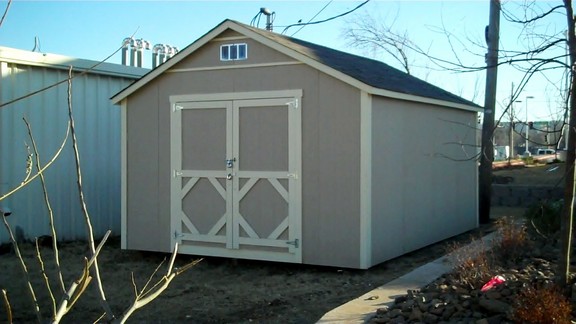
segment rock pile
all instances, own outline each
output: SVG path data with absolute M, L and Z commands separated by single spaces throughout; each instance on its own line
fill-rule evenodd
M 368 323 L 474 323 L 478 324 L 501 323 L 514 323 L 513 310 L 519 293 L 528 286 L 553 284 L 555 277 L 554 272 L 559 254 L 559 249 L 557 245 L 550 242 L 534 242 L 535 244 L 525 253 L 514 261 L 510 260 L 503 262 L 498 266 L 496 275 L 503 276 L 506 281 L 484 292 L 477 288 L 472 288 L 459 280 L 455 273 L 445 275 L 418 291 L 408 291 L 406 295 L 397 297 L 391 306 L 380 308 Z M 571 301 L 574 309 L 575 301 Z

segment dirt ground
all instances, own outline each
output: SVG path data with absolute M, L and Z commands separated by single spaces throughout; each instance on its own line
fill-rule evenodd
M 134 314 L 129 322 L 166 323 L 314 323 L 328 311 L 410 271 L 415 268 L 439 257 L 454 247 L 455 242 L 463 244 L 493 229 L 492 225 L 484 225 L 479 229 L 383 263 L 368 270 L 356 270 L 256 261 L 215 258 L 206 258 L 193 268 L 176 278 L 165 292 L 157 299 Z M 141 289 L 158 264 L 169 255 L 158 253 L 121 250 L 118 238 L 113 238 L 106 245 L 98 260 L 108 301 L 115 313 L 120 314 L 127 308 L 134 298 L 134 288 L 131 277 L 133 272 L 137 288 Z M 16 323 L 35 322 L 30 300 L 17 258 L 12 252 L 0 254 L 0 287 L 7 291 Z M 86 245 L 81 242 L 61 243 L 60 252 L 64 281 L 67 286 L 79 276 L 83 263 L 83 257 L 86 253 Z M 86 323 L 95 321 L 102 313 L 94 287 L 92 284 L 62 322 L 69 323 Z M 34 247 L 29 243 L 21 246 L 42 312 L 47 318 L 51 313 L 50 298 L 42 281 Z M 549 171 L 550 166 L 498 171 L 494 175 L 513 177 L 513 183 L 533 184 L 557 181 L 563 170 Z M 60 297 L 54 276 L 53 250 L 42 247 L 42 255 L 57 301 Z M 523 209 L 494 208 L 493 217 L 505 215 L 522 215 Z M 181 266 L 193 260 L 192 256 L 181 255 L 177 257 L 176 266 Z M 6 309 L 0 306 L 0 323 L 7 322 Z M 162 274 L 166 271 L 164 266 L 159 270 Z

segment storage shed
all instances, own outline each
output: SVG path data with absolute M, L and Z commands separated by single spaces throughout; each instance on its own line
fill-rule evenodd
M 30 122 L 43 167 L 54 156 L 65 137 L 68 121 L 67 82 L 69 66 L 73 66 L 72 99 L 83 177 L 83 181 L 88 209 L 91 214 L 95 235 L 100 237 L 110 228 L 115 235 L 120 235 L 120 111 L 110 101 L 111 96 L 141 77 L 150 70 L 75 58 L 54 54 L 33 52 L 0 46 L 0 139 L 0 198 L 17 186 L 26 178 L 27 160 L 33 149 L 23 117 Z M 47 188 L 55 218 L 55 223 L 60 240 L 86 239 L 86 228 L 79 204 L 74 157 L 70 138 L 60 156 L 45 173 Z M 8 219 L 14 230 L 18 229 L 19 238 L 30 239 L 51 233 L 40 179 L 38 178 L 24 188 L 0 202 L 0 207 L 11 211 L 12 215 Z M 10 242 L 4 226 L 0 226 L 0 244 Z M 35 162 L 36 156 L 32 154 L 31 159 Z M 32 175 L 37 172 L 33 166 Z
M 180 52 L 174 57 L 113 97 L 112 101 L 122 107 L 122 247 L 128 249 L 169 252 L 178 241 L 181 253 L 356 268 L 366 268 L 476 227 L 478 203 L 476 129 L 479 106 L 380 62 L 226 20 Z

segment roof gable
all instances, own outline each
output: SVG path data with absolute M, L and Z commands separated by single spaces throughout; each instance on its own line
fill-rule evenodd
M 213 39 L 226 30 L 230 29 L 262 43 L 354 86 L 363 89 L 369 93 L 407 100 L 436 103 L 469 110 L 479 111 L 481 107 L 471 102 L 442 89 L 396 69 L 382 62 L 375 60 L 339 51 L 326 47 L 249 26 L 230 20 L 226 20 L 180 52 L 175 56 L 133 84 L 112 97 L 113 103 L 118 103 L 144 85 L 179 62 L 205 44 Z

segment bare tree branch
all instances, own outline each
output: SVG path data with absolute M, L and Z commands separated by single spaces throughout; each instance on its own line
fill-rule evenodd
M 556 10 L 561 9 L 565 8 L 564 7 L 563 5 L 558 5 L 556 6 L 551 8 L 547 11 L 538 15 L 535 16 L 529 19 L 522 20 L 517 18 L 508 11 L 502 9 L 502 13 L 506 20 L 513 23 L 516 23 L 524 25 L 532 23 L 540 20 L 551 14 L 556 12 Z
M 92 278 L 89 273 L 90 269 L 95 263 L 96 259 L 109 236 L 112 231 L 108 230 L 93 254 L 89 260 L 85 260 L 85 264 L 82 273 L 79 278 L 70 285 L 67 292 L 64 295 L 60 303 L 57 311 L 53 319 L 53 323 L 59 323 L 65 314 L 66 315 L 75 303 L 83 293 L 91 281 Z
M 68 112 L 73 151 L 74 151 L 74 158 L 76 169 L 78 193 L 79 197 L 81 210 L 86 226 L 89 249 L 92 257 L 95 255 L 95 247 L 93 231 L 90 215 L 89 214 L 87 208 L 82 185 L 82 175 L 80 163 L 80 157 L 76 135 L 75 126 L 73 115 L 72 102 L 72 79 L 73 77 L 72 72 L 73 68 L 72 65 L 69 69 L 68 88 Z M 114 316 L 107 302 L 100 275 L 97 259 L 94 257 L 94 266 L 92 269 L 96 281 L 100 299 L 100 303 L 107 315 L 108 320 L 113 320 Z
M 4 200 L 18 191 L 27 185 L 45 172 L 56 160 L 64 148 L 68 138 L 70 129 L 71 128 L 67 127 L 66 133 L 64 138 L 59 148 L 53 156 L 51 160 L 34 175 L 22 182 L 20 184 L 1 196 L 0 197 L 0 201 Z
M 54 223 L 54 217 L 52 207 L 49 198 L 44 176 L 41 172 L 40 177 L 43 193 L 44 201 L 48 211 L 49 221 L 49 226 L 51 230 L 52 240 L 52 246 L 54 253 L 54 258 L 61 291 L 63 294 L 66 290 L 62 274 L 60 263 L 59 252 L 57 244 L 57 235 Z M 26 118 L 23 118 L 28 130 L 29 137 L 31 141 L 35 157 L 36 155 L 36 167 L 39 173 L 41 169 L 41 164 L 38 150 L 35 139 L 32 133 L 31 125 Z
M 172 280 L 177 276 L 199 263 L 202 259 L 194 260 L 183 267 L 178 269 L 174 269 L 174 263 L 178 250 L 178 243 L 176 243 L 170 260 L 166 274 L 149 290 L 143 289 L 136 295 L 134 300 L 130 306 L 125 311 L 122 316 L 114 321 L 114 323 L 123 323 L 137 310 L 142 307 L 143 307 L 158 297 L 163 291 L 167 289 Z M 158 271 L 158 267 L 156 269 L 146 284 L 146 288 L 154 275 Z M 134 290 L 137 291 L 135 282 L 133 279 Z
M 41 274 L 44 280 L 45 285 L 48 291 L 52 303 L 53 317 L 56 313 L 56 302 L 50 283 L 49 279 L 46 273 L 43 260 L 40 251 L 39 245 L 38 238 L 36 238 L 35 243 L 36 251 L 36 255 L 38 262 L 40 266 Z
M 4 213 L 0 213 L 5 227 L 9 235 L 10 240 L 12 244 L 20 265 L 22 271 L 27 285 L 27 289 L 31 299 L 33 306 L 33 310 L 37 318 L 38 323 L 42 323 L 42 318 L 39 305 L 33 286 L 32 286 L 29 273 L 23 257 L 21 253 L 17 242 L 14 236 L 10 226 Z
M 7 291 L 4 289 L 2 289 L 2 295 L 5 308 L 7 316 L 7 322 L 11 324 L 13 321 L 12 311 L 10 303 L 7 295 Z

